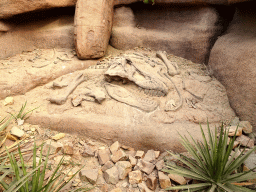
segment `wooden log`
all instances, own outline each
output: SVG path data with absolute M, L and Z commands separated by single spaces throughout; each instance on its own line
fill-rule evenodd
M 113 14 L 114 0 L 78 0 L 76 5 L 75 20 L 75 32 L 74 30 L 75 38 L 74 36 L 76 52 L 79 59 L 86 59 L 99 58 L 104 56 L 108 45 L 111 33 L 113 20 Z

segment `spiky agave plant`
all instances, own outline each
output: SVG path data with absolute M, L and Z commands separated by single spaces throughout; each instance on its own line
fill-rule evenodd
M 238 150 L 230 157 L 233 147 L 235 139 L 235 135 L 228 144 L 228 130 L 221 126 L 220 133 L 219 137 L 217 137 L 217 128 L 215 128 L 215 132 L 210 131 L 209 124 L 207 122 L 208 134 L 208 142 L 204 132 L 201 125 L 200 126 L 203 142 L 195 141 L 189 133 L 191 140 L 190 142 L 186 136 L 180 136 L 182 144 L 192 156 L 194 159 L 189 158 L 182 155 L 179 156 L 172 153 L 169 153 L 174 156 L 183 163 L 189 167 L 189 169 L 179 166 L 168 163 L 166 165 L 167 168 L 164 171 L 168 173 L 175 174 L 194 179 L 201 182 L 200 184 L 182 185 L 168 188 L 167 190 L 173 190 L 177 189 L 191 191 L 189 192 L 195 191 L 220 192 L 218 191 L 237 192 L 253 192 L 253 190 L 243 187 L 235 185 L 233 184 L 256 178 L 256 173 L 252 171 L 256 168 L 240 173 L 236 171 L 244 162 L 252 152 L 256 150 L 256 147 L 250 149 L 247 153 L 243 155 L 244 151 L 239 155 L 235 158 Z

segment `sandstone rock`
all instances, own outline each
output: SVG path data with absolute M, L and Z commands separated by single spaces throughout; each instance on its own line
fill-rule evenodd
M 115 9 L 114 22 L 110 43 L 115 48 L 124 50 L 131 49 L 135 47 L 148 47 L 154 50 L 164 50 L 169 53 L 191 60 L 198 63 L 205 63 L 209 54 L 210 42 L 215 35 L 219 35 L 222 30 L 221 20 L 220 15 L 216 9 L 209 7 L 190 7 L 188 10 L 186 7 L 182 8 L 183 7 L 177 6 L 156 5 L 151 7 L 143 8 L 134 11 L 129 8 L 125 8 L 123 7 Z M 187 34 L 195 34 L 192 36 Z
M 94 185 L 96 183 L 98 176 L 98 169 L 84 170 L 83 168 L 80 172 L 80 178 L 84 181 L 85 181 L 84 178 L 86 178 L 90 183 Z
M 174 174 L 168 174 L 168 177 L 172 180 L 180 184 L 181 185 L 185 185 L 187 183 L 186 179 L 182 176 L 181 176 Z
M 94 156 L 95 154 L 95 150 L 92 149 L 89 145 L 85 144 L 84 143 L 84 147 L 82 151 L 81 150 L 81 155 L 85 157 L 90 156 Z
M 101 168 L 102 171 L 104 172 L 108 169 L 112 168 L 114 165 L 115 164 L 111 161 L 107 161 Z
M 26 133 L 24 131 L 15 126 L 11 128 L 13 129 L 10 130 L 10 134 L 11 134 L 19 138 L 20 138 Z
M 163 169 L 164 165 L 165 165 L 164 160 L 162 160 L 158 161 L 155 165 L 156 165 L 156 169 L 159 170 Z
M 143 151 L 137 151 L 135 155 L 136 160 L 137 159 L 141 159 L 145 156 L 145 152 Z
M 122 192 L 122 189 L 120 188 L 116 188 L 114 189 L 113 189 L 109 192 Z
M 121 146 L 119 142 L 117 141 L 110 146 L 110 150 L 112 154 L 120 149 Z
M 146 184 L 148 188 L 154 191 L 156 189 L 157 185 L 157 178 L 154 176 L 151 175 L 147 177 Z
M 150 172 L 151 174 L 153 170 L 155 166 L 155 165 L 146 161 L 142 160 L 138 160 L 137 167 L 138 165 L 139 170 L 141 170 L 143 172 L 147 173 L 149 176 Z
M 103 173 L 103 176 L 106 182 L 110 184 L 117 184 L 119 180 L 118 171 L 117 167 L 115 166 L 107 170 Z
M 236 136 L 241 136 L 242 134 L 242 128 L 240 127 L 237 128 L 237 126 L 231 126 L 226 129 L 229 129 L 228 136 L 234 136 L 235 134 L 236 129 L 237 129 Z
M 51 138 L 54 140 L 59 140 L 65 137 L 65 133 L 59 133 L 55 135 Z
M 244 163 L 246 167 L 249 167 L 247 168 L 252 169 L 256 167 L 256 154 L 250 154 L 250 156 L 246 159 Z
M 119 179 L 123 180 L 124 179 L 128 176 L 129 172 L 133 171 L 132 170 L 132 166 L 130 162 L 126 161 L 118 161 L 115 166 L 117 167 L 119 175 Z
M 256 57 L 255 53 L 256 47 L 256 39 L 255 35 L 256 27 L 256 11 L 251 7 L 255 7 L 254 2 L 252 2 L 240 7 L 238 7 L 232 21 L 224 35 L 218 38 L 211 51 L 209 61 L 209 66 L 213 71 L 214 75 L 226 88 L 230 104 L 240 119 L 244 121 L 248 121 L 251 123 L 255 131 L 256 123 L 255 117 L 256 111 L 255 103 L 256 101 L 256 71 L 254 70 L 256 63 Z
M 117 150 L 119 151 L 114 152 L 112 156 L 111 155 L 111 160 L 115 163 L 118 161 L 123 161 L 128 159 L 128 158 L 125 152 L 121 149 Z
M 11 30 L 4 33 L 0 36 L 0 46 L 4 48 L 0 50 L 0 60 L 23 52 L 29 51 L 33 51 L 35 49 L 65 48 L 74 48 L 74 40 L 73 33 L 74 35 L 73 19 L 73 15 L 67 15 L 67 10 L 60 11 L 56 15 L 56 11 L 50 10 L 51 11 L 36 14 L 34 13 L 25 16 L 24 20 L 26 24 L 20 24 L 15 26 L 15 30 Z M 40 14 L 44 14 L 43 19 L 39 19 L 36 21 L 32 21 Z M 15 22 L 15 19 L 14 19 L 9 22 Z M 11 43 L 15 41 L 15 46 Z
M 47 140 L 44 145 L 43 148 L 42 155 L 46 156 L 48 153 L 48 149 L 49 151 L 50 156 L 51 154 L 55 154 L 59 152 L 63 147 L 63 143 L 62 145 L 61 143 L 49 140 Z
M 71 155 L 73 155 L 73 146 L 69 145 L 65 145 L 64 144 L 63 149 L 64 154 Z
M 75 23 L 74 22 L 75 28 L 75 46 L 78 58 L 83 59 L 99 58 L 105 55 L 109 40 L 111 32 L 113 16 L 113 10 L 114 0 L 100 0 L 88 1 L 78 0 L 76 4 Z M 97 12 L 94 11 L 97 9 Z
M 250 137 L 244 136 L 246 135 L 242 135 L 236 138 L 237 143 L 238 142 L 243 146 L 248 146 L 246 147 L 253 148 L 254 146 L 254 140 L 249 138 Z
M 0 34 L 2 32 L 6 32 L 12 29 L 12 27 L 8 24 L 2 21 L 0 21 Z
M 110 160 L 110 152 L 108 148 L 104 148 L 106 149 L 100 149 L 98 152 L 98 156 L 99 162 L 102 166 L 103 165 L 108 161 Z
M 14 102 L 14 98 L 12 97 L 6 97 L 3 104 L 6 106 L 7 105 L 12 105 Z
M 133 171 L 129 173 L 129 182 L 131 185 L 134 184 L 138 184 L 142 182 L 142 172 L 139 170 L 135 170 L 137 171 Z
M 147 192 L 152 192 L 152 190 L 150 190 L 144 180 L 143 182 L 138 184 L 138 189 L 139 187 L 140 191 Z
M 160 155 L 160 151 L 155 151 L 155 158 L 157 159 Z
M 143 159 L 145 161 L 152 163 L 154 160 L 155 162 L 156 156 L 155 155 L 155 151 L 153 150 L 148 150 Z
M 159 171 L 158 173 L 160 186 L 162 189 L 167 189 L 165 188 L 171 187 L 171 182 L 169 177 L 162 172 Z
M 129 160 L 133 168 L 137 163 L 137 159 L 130 155 L 129 156 Z
M 240 127 L 242 127 L 243 132 L 246 134 L 252 133 L 252 126 L 249 121 L 241 121 L 239 124 Z

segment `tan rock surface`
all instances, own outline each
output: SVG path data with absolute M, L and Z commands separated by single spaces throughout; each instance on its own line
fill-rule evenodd
M 1 12 L 0 14 L 0 18 L 6 18 L 15 15 L 32 11 L 47 9 L 58 7 L 64 7 L 75 6 L 77 0 L 35 0 L 31 1 L 27 0 L 18 0 L 20 1 L 13 0 L 9 0 L 7 1 L 1 1 L 0 4 L 0 8 Z M 177 3 L 198 4 L 226 4 L 224 5 L 230 4 L 248 1 L 249 0 L 196 0 L 155 0 L 157 4 L 158 3 Z M 114 3 L 116 5 L 125 4 L 129 4 L 142 1 L 143 0 L 115 0 Z
M 210 54 L 209 65 L 213 71 L 216 77 L 226 88 L 231 106 L 242 121 L 248 121 L 252 124 L 254 132 L 256 129 L 256 109 L 255 105 L 256 101 L 256 72 L 255 68 L 256 62 L 256 57 L 255 53 L 256 47 L 256 12 L 252 7 L 256 6 L 252 3 L 237 10 L 233 20 L 226 33 L 217 40 Z
M 113 10 L 114 0 L 93 0 L 95 1 L 78 0 L 76 6 L 75 20 L 74 27 L 74 32 L 75 46 L 78 58 L 82 59 L 86 59 L 99 58 L 105 55 L 109 40 L 111 32 L 113 19 Z
M 187 7 L 159 5 L 154 6 L 135 8 L 132 9 L 123 7 L 115 9 L 114 21 L 110 43 L 114 48 L 125 50 L 140 46 L 150 48 L 153 50 L 164 50 L 172 54 L 200 63 L 205 63 L 208 57 L 212 41 L 214 41 L 215 36 L 219 35 L 223 29 L 221 15 L 218 10 L 212 7 L 191 7 L 188 9 Z M 231 11 L 227 7 L 227 12 Z

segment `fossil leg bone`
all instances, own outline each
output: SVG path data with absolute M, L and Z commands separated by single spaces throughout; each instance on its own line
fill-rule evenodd
M 159 50 L 156 54 L 156 56 L 162 60 L 166 66 L 168 70 L 168 74 L 171 76 L 172 76 L 176 75 L 180 73 L 177 65 L 175 62 L 170 62 L 167 57 L 166 52 L 160 51 Z
M 76 87 L 87 79 L 83 74 L 82 72 L 81 74 L 80 74 L 72 81 L 71 81 L 65 90 L 65 93 L 63 94 L 56 95 L 51 97 L 51 98 L 47 99 L 52 103 L 54 103 L 60 105 L 65 103 L 69 95 L 73 92 Z

